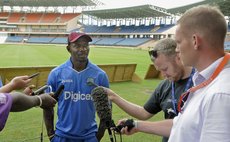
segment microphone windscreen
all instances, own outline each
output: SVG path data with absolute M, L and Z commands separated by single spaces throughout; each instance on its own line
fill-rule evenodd
M 109 103 L 108 96 L 106 92 L 103 88 L 104 87 L 97 87 L 92 90 L 91 94 L 93 98 L 94 105 L 99 118 L 100 118 L 100 120 L 105 122 L 108 128 L 109 127 L 110 127 L 112 120 L 112 111 Z

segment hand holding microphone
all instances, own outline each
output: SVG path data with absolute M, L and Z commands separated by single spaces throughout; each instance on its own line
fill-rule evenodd
M 41 87 L 40 88 L 33 92 L 32 93 L 31 95 L 34 96 L 34 95 L 38 95 L 43 94 L 48 88 L 50 93 L 51 91 L 52 93 L 52 87 L 48 85 L 45 85 Z M 62 86 L 61 84 L 55 93 L 51 95 L 57 102 L 58 100 L 58 99 L 64 89 L 64 85 L 62 83 Z
M 46 94 L 42 94 L 40 95 L 36 95 L 37 98 L 38 96 L 39 102 L 39 106 L 44 109 L 50 108 L 54 107 L 57 102 L 51 95 Z
M 33 90 L 35 88 L 35 84 L 34 86 L 33 84 L 29 86 L 24 89 L 23 92 L 24 93 L 29 96 L 32 96 Z
M 51 107 L 54 107 L 56 103 L 57 103 L 59 98 L 61 94 L 64 89 L 64 85 L 60 85 L 56 92 L 54 93 L 53 94 L 52 89 L 49 89 L 52 91 L 50 91 L 51 93 L 50 94 L 46 94 L 44 93 L 47 88 L 50 88 L 50 86 L 46 85 L 43 86 L 37 90 L 33 92 L 33 95 L 37 97 L 38 97 L 38 98 L 40 102 L 39 106 L 44 109 Z
M 124 119 L 120 121 L 119 125 L 117 125 L 117 126 L 113 128 L 113 130 L 119 133 L 120 133 L 123 128 L 127 127 L 127 131 L 130 132 L 132 128 L 135 128 L 133 127 L 137 128 L 137 121 L 135 121 L 132 119 Z

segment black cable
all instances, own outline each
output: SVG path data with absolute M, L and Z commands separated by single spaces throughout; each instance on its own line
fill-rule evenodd
M 44 120 L 43 115 L 42 117 L 42 128 L 40 138 L 41 142 L 43 142 L 43 132 Z
M 108 132 L 110 139 L 111 142 L 114 142 L 112 133 L 110 128 L 106 129 L 108 130 Z
M 120 133 L 119 132 L 120 136 L 120 142 L 122 142 L 122 134 Z
M 117 141 L 116 138 L 115 132 L 113 130 L 113 134 L 115 142 Z

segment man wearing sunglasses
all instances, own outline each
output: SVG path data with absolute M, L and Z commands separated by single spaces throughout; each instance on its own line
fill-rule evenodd
M 180 95 L 192 86 L 192 79 L 191 77 L 194 72 L 191 67 L 184 67 L 178 55 L 175 50 L 177 46 L 175 40 L 168 38 L 161 40 L 157 42 L 153 49 L 149 51 L 149 55 L 157 70 L 159 70 L 166 79 L 161 82 L 152 94 L 148 101 L 147 101 L 143 107 L 132 103 L 127 101 L 122 98 L 117 94 L 111 90 L 107 89 L 109 99 L 115 103 L 128 114 L 134 117 L 142 120 L 146 120 L 152 117 L 159 112 L 163 110 L 165 119 L 171 119 L 177 116 L 177 103 Z M 162 142 L 167 142 L 168 138 L 164 136 Z
M 215 7 L 205 5 L 196 7 L 189 10 L 182 16 L 178 22 L 175 37 L 177 44 L 177 49 L 184 65 L 196 67 L 197 71 L 193 77 L 194 86 L 187 91 L 179 102 L 178 109 L 180 113 L 172 120 L 156 122 L 135 122 L 136 126 L 137 127 L 128 132 L 126 127 L 122 132 L 128 134 L 132 134 L 136 132 L 143 132 L 166 136 L 170 135 L 169 142 L 229 142 L 230 140 L 230 88 L 230 84 L 229 80 L 230 76 L 230 54 L 224 53 L 224 42 L 227 30 L 226 20 L 220 10 Z M 183 98 L 187 98 L 186 103 Z M 123 119 L 120 123 L 124 123 Z

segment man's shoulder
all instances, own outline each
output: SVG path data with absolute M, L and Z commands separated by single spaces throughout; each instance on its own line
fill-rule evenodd
M 69 66 L 67 62 L 63 63 L 62 64 L 58 66 L 53 69 L 52 68 L 52 72 L 60 71 L 60 70 L 68 68 L 68 66 Z
M 215 81 L 220 82 L 229 82 L 230 74 L 230 67 L 226 67 L 228 68 L 224 68 L 217 77 L 217 80 Z
M 211 91 L 209 92 L 217 92 L 217 93 L 219 92 L 226 93 L 224 92 L 229 93 L 230 91 L 230 86 L 229 88 L 230 82 L 229 83 L 230 73 L 230 68 L 225 68 L 217 77 L 217 78 L 213 80 L 208 87 L 210 89 L 207 89 Z
M 106 72 L 97 65 L 93 63 L 89 62 L 89 68 L 90 68 L 96 71 L 105 73 Z
M 165 80 L 162 80 L 158 86 L 160 87 L 169 86 L 171 85 L 171 81 L 167 79 L 163 79 Z
M 170 89 L 171 85 L 171 81 L 167 79 L 165 79 L 161 81 L 157 86 L 155 90 L 156 91 L 160 92 L 165 91 L 169 89 Z

